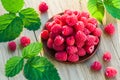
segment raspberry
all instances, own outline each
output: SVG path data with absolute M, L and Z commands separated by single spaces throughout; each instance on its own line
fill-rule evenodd
M 89 18 L 90 14 L 87 12 L 82 12 L 81 15 L 83 17 Z
M 39 6 L 39 11 L 41 11 L 43 13 L 47 11 L 48 10 L 48 6 L 45 2 L 41 2 Z
M 77 54 L 80 56 L 85 56 L 86 54 L 86 53 L 85 49 L 81 48 L 80 50 L 79 48 Z
M 53 21 L 57 24 L 61 25 L 62 26 L 63 25 L 61 20 L 57 19 L 56 19 Z
M 68 46 L 66 50 L 68 54 L 74 54 L 78 52 L 78 51 L 77 47 L 73 46 Z
M 56 60 L 61 61 L 66 61 L 67 59 L 67 53 L 65 52 L 57 52 L 55 55 Z
M 82 31 L 78 31 L 75 36 L 76 41 L 81 41 L 82 42 L 86 41 L 87 37 Z
M 93 25 L 97 26 L 98 24 L 97 20 L 94 18 L 88 18 L 88 23 L 92 23 Z
M 58 46 L 62 45 L 64 42 L 64 38 L 61 36 L 59 35 L 55 37 L 54 42 L 55 45 Z
M 64 14 L 71 15 L 74 13 L 70 10 L 65 10 Z
M 86 27 L 90 32 L 93 32 L 95 30 L 96 26 L 90 23 L 88 23 Z
M 94 50 L 94 45 L 90 45 L 92 46 L 85 46 L 85 49 L 88 54 L 91 54 Z
M 85 27 L 83 22 L 82 21 L 78 21 L 74 27 L 76 31 L 80 31 L 78 30 L 83 31 L 84 30 L 84 26 Z
M 93 32 L 93 35 L 100 37 L 102 33 L 102 30 L 100 28 L 96 28 Z
M 87 23 L 87 18 L 85 17 L 81 17 L 80 20 L 81 21 L 83 22 L 85 26 L 86 26 L 88 22 Z
M 64 44 L 63 44 L 59 46 L 55 46 L 57 45 L 53 44 L 53 49 L 56 51 L 63 51 L 65 48 Z
M 97 71 L 101 70 L 102 66 L 102 64 L 98 61 L 96 61 L 92 63 L 91 68 L 92 70 Z
M 16 43 L 13 41 L 12 41 L 8 43 L 8 47 L 10 51 L 15 51 L 16 49 Z
M 66 40 L 67 45 L 70 45 L 68 46 L 73 45 L 74 45 L 75 41 L 75 40 L 74 36 L 69 36 L 71 37 L 67 37 Z
M 51 32 L 53 32 L 55 34 L 60 34 L 62 29 L 62 26 L 58 24 L 54 24 L 56 25 L 53 25 L 52 29 L 51 27 Z
M 67 16 L 68 15 L 65 14 L 61 15 L 61 21 L 64 23 L 66 23 L 66 20 Z
M 76 45 L 78 48 L 82 48 L 85 44 L 84 42 L 76 41 Z
M 94 45 L 95 43 L 96 37 L 92 35 L 89 35 L 87 36 L 86 45 Z
M 47 22 L 46 25 L 46 29 L 49 31 L 51 31 L 51 29 L 55 23 L 56 22 Z
M 113 35 L 115 32 L 115 26 L 111 23 L 112 24 L 107 24 L 109 25 L 105 26 L 104 31 L 109 35 Z
M 99 42 L 100 41 L 98 37 L 96 35 L 94 45 L 97 45 Z
M 66 23 L 70 26 L 74 26 L 77 22 L 77 18 L 75 16 L 71 15 L 72 16 L 67 16 L 66 19 Z
M 29 40 L 31 39 L 25 36 L 23 36 L 22 38 L 21 36 L 20 43 L 22 47 L 25 47 L 29 45 L 31 41 Z
M 107 67 L 105 70 L 105 76 L 108 78 L 114 78 L 117 74 L 118 73 L 116 69 L 112 67 Z
M 86 28 L 84 28 L 83 32 L 87 35 L 89 35 L 91 32 Z
M 81 15 L 80 12 L 76 11 L 73 11 L 73 12 L 78 19 L 82 16 Z
M 49 33 L 48 30 L 43 30 L 41 33 L 41 38 L 45 39 L 46 41 L 49 37 Z
M 53 48 L 53 42 L 54 42 L 50 37 L 47 42 L 47 47 L 49 48 Z
M 68 26 L 63 26 L 62 30 L 62 34 L 65 36 L 68 36 L 72 34 L 73 32 L 73 28 L 72 28 Z
M 50 32 L 49 36 L 52 40 L 53 39 L 59 34 L 54 34 L 53 32 Z
M 79 61 L 79 56 L 76 54 L 72 54 L 68 56 L 68 61 L 72 62 L 76 62 Z
M 61 20 L 61 15 L 55 15 L 53 18 L 54 21 L 56 19 Z
M 109 52 L 105 52 L 103 55 L 103 60 L 109 62 L 111 59 L 111 53 Z

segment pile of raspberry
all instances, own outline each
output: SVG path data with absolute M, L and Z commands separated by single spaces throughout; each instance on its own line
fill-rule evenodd
M 100 37 L 102 33 L 101 29 L 97 27 L 98 24 L 96 19 L 95 18 L 91 18 L 88 12 L 82 12 L 67 10 L 65 10 L 62 14 L 54 16 L 52 21 L 46 23 L 45 29 L 41 32 L 41 35 L 42 39 L 47 40 L 47 47 L 50 49 L 55 51 L 55 56 L 56 60 L 60 61 L 75 62 L 79 61 L 80 58 L 87 55 L 91 55 L 94 51 L 99 42 Z

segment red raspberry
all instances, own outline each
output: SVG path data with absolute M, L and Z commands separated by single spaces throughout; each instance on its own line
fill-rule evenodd
M 97 20 L 94 18 L 88 18 L 88 23 L 92 23 L 93 25 L 97 26 L 98 24 Z
M 94 50 L 94 45 L 90 46 L 85 46 L 85 49 L 88 54 L 92 54 L 92 53 Z
M 114 78 L 117 74 L 118 73 L 116 69 L 112 67 L 107 67 L 105 70 L 105 76 L 108 78 Z
M 83 22 L 85 26 L 86 26 L 88 22 L 87 23 L 87 18 L 85 17 L 81 17 L 80 20 L 81 21 Z
M 49 38 L 49 34 L 48 30 L 43 30 L 41 33 L 41 38 L 45 39 L 45 40 Z
M 41 2 L 39 6 L 39 11 L 41 11 L 43 13 L 47 11 L 48 10 L 48 6 L 45 2 Z
M 86 27 L 90 32 L 93 32 L 95 30 L 96 26 L 90 23 L 88 23 Z
M 81 15 L 83 17 L 89 18 L 90 14 L 87 12 L 82 12 Z
M 97 71 L 101 70 L 102 66 L 102 64 L 98 61 L 96 61 L 92 63 L 91 68 L 93 70 Z
M 53 42 L 54 42 L 50 37 L 47 42 L 47 47 L 49 48 L 53 48 Z
M 83 31 L 84 30 L 84 26 L 85 27 L 83 22 L 82 21 L 78 21 L 74 27 L 76 31 L 80 31 L 78 30 Z
M 53 18 L 54 21 L 56 19 L 61 20 L 61 15 L 55 15 Z
M 67 59 L 67 53 L 65 52 L 57 52 L 55 55 L 56 60 L 61 61 L 66 61 Z
M 54 42 L 55 45 L 58 46 L 62 45 L 64 42 L 64 38 L 61 36 L 59 35 L 55 37 Z
M 53 39 L 59 34 L 54 34 L 53 32 L 50 32 L 49 36 L 52 40 Z
M 69 14 L 66 18 L 66 23 L 70 26 L 74 26 L 77 22 L 77 18 L 73 15 L 69 16 Z
M 66 23 L 66 20 L 67 16 L 68 15 L 65 14 L 61 15 L 61 21 L 64 23 Z
M 76 41 L 81 41 L 82 42 L 86 41 L 87 37 L 82 31 L 78 31 L 75 36 Z
M 79 56 L 76 54 L 72 54 L 68 56 L 68 61 L 71 62 L 75 62 L 79 61 Z
M 86 28 L 84 28 L 83 32 L 87 35 L 89 35 L 91 32 Z
M 76 45 L 78 48 L 82 48 L 85 44 L 85 43 L 80 41 L 76 41 Z
M 96 37 L 92 35 L 89 35 L 87 36 L 86 45 L 90 45 L 88 46 L 93 45 L 95 44 Z
M 56 51 L 63 51 L 65 48 L 64 44 L 63 44 L 59 46 L 55 46 L 57 45 L 53 44 L 53 49 Z
M 8 43 L 8 47 L 10 51 L 15 51 L 16 49 L 16 43 L 13 41 L 12 41 Z
M 49 31 L 51 31 L 51 29 L 55 23 L 56 22 L 47 22 L 46 25 L 46 29 Z
M 66 50 L 68 54 L 74 54 L 78 52 L 78 51 L 77 47 L 73 46 L 68 46 Z
M 63 25 L 61 20 L 57 19 L 56 19 L 53 21 L 57 24 L 61 25 L 62 26 Z
M 100 41 L 98 37 L 96 35 L 94 45 L 97 45 L 99 42 Z
M 93 35 L 100 37 L 102 33 L 102 30 L 100 28 L 96 28 L 93 32 Z
M 86 53 L 85 49 L 81 48 L 80 50 L 79 48 L 77 54 L 80 56 L 85 56 L 86 54 Z
M 62 34 L 65 36 L 68 36 L 72 34 L 73 32 L 73 28 L 72 28 L 68 26 L 63 26 L 62 30 Z
M 111 59 L 111 53 L 109 52 L 105 52 L 103 55 L 103 60 L 109 62 Z
M 109 35 L 113 35 L 115 32 L 115 26 L 111 23 L 112 24 L 108 24 L 104 29 L 105 32 Z
M 73 45 L 74 45 L 75 41 L 75 40 L 74 36 L 69 36 L 71 37 L 67 37 L 66 40 L 67 45 L 70 45 L 68 46 Z
M 65 10 L 64 14 L 71 15 L 74 13 L 70 10 Z
M 22 38 L 21 36 L 20 43 L 22 47 L 25 47 L 29 45 L 31 41 L 29 40 L 31 39 L 25 36 L 23 36 Z
M 81 16 L 80 12 L 78 11 L 73 11 L 73 12 L 78 19 L 78 21 Z
M 58 24 L 54 24 L 56 25 L 53 25 L 52 29 L 51 27 L 51 32 L 53 32 L 55 34 L 60 34 L 62 29 L 62 26 Z

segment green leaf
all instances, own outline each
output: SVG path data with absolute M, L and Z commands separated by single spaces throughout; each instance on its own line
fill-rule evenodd
M 29 30 L 33 30 L 34 31 L 39 29 L 41 24 L 40 19 L 38 15 L 34 9 L 32 8 L 29 8 L 25 9 L 21 11 L 20 12 L 19 14 L 22 19 L 24 23 L 26 29 L 27 28 Z
M 120 19 L 120 7 L 119 7 L 120 6 L 120 1 L 117 0 L 113 0 L 113 1 L 109 0 L 108 1 L 104 1 L 104 5 L 107 11 L 110 13 L 114 18 Z M 111 1 L 111 2 L 110 1 Z M 115 2 L 116 1 L 116 2 Z M 108 2 L 109 2 L 109 3 Z M 114 2 L 114 3 L 113 3 Z M 118 5 L 119 4 L 119 5 Z
M 56 69 L 53 64 L 46 59 L 47 58 L 37 56 L 37 57 L 32 58 L 29 60 L 28 61 L 25 65 L 24 70 L 24 76 L 29 80 L 60 80 L 60 78 Z
M 8 12 L 15 13 L 22 9 L 22 8 L 24 5 L 24 0 L 1 0 L 3 6 Z
M 101 24 L 104 16 L 104 7 L 102 1 L 103 0 L 89 0 L 88 3 L 87 8 L 88 6 L 88 9 L 92 16 L 96 18 Z
M 23 57 L 26 58 L 30 58 L 35 56 L 39 54 L 42 49 L 42 44 L 37 42 L 35 43 L 33 43 L 23 49 L 22 54 Z
M 19 57 L 15 56 L 17 57 L 13 57 L 8 60 L 5 66 L 5 70 L 7 78 L 8 77 L 12 77 L 19 73 L 22 69 L 23 67 L 24 62 L 23 58 Z
M 22 20 L 18 17 L 12 14 L 6 14 L 1 16 L 0 17 L 0 42 L 5 42 L 13 40 L 19 36 L 23 29 L 23 24 Z

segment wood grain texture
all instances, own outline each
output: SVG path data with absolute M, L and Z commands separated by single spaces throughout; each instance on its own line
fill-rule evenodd
M 113 23 L 116 27 L 116 31 L 115 35 L 111 37 L 107 35 L 103 32 L 101 42 L 100 47 L 95 56 L 91 59 L 83 63 L 75 64 L 66 64 L 60 63 L 56 61 L 49 58 L 56 67 L 57 68 L 61 78 L 61 80 L 120 80 L 120 74 L 118 71 L 118 75 L 113 79 L 106 79 L 104 75 L 104 71 L 107 66 L 111 66 L 115 67 L 119 72 L 120 70 L 120 43 L 119 39 L 120 33 L 120 21 L 114 19 L 107 13 L 106 12 L 103 24 L 98 26 L 103 30 L 104 29 L 103 25 L 105 26 L 105 25 L 109 23 Z M 0 80 L 26 80 L 23 75 L 22 72 L 13 78 L 9 78 L 5 77 L 4 68 L 4 66 L 6 62 L 10 57 L 15 56 L 21 56 L 21 50 L 19 46 L 19 41 L 20 37 L 24 35 L 30 37 L 31 41 L 33 42 L 40 41 L 40 32 L 43 26 L 48 19 L 54 15 L 58 13 L 62 12 L 67 9 L 82 11 L 88 11 L 87 8 L 86 3 L 87 5 L 87 0 L 25 0 L 25 7 L 33 7 L 39 14 L 38 7 L 38 6 L 41 1 L 45 1 L 49 6 L 49 8 L 48 12 L 40 15 L 41 20 L 42 24 L 41 29 L 38 30 L 34 32 L 24 29 L 24 33 L 23 31 L 19 38 L 18 38 L 14 41 L 16 42 L 18 46 L 16 51 L 13 53 L 9 52 L 7 48 L 7 43 L 0 43 Z M 99 72 L 94 72 L 90 70 L 90 64 L 96 60 L 100 61 L 103 65 L 103 67 L 101 71 Z M 107 63 L 107 64 L 102 61 L 102 56 L 105 51 L 110 51 L 112 54 L 112 59 L 110 63 Z M 3 14 L 5 11 L 0 2 L 0 14 Z

